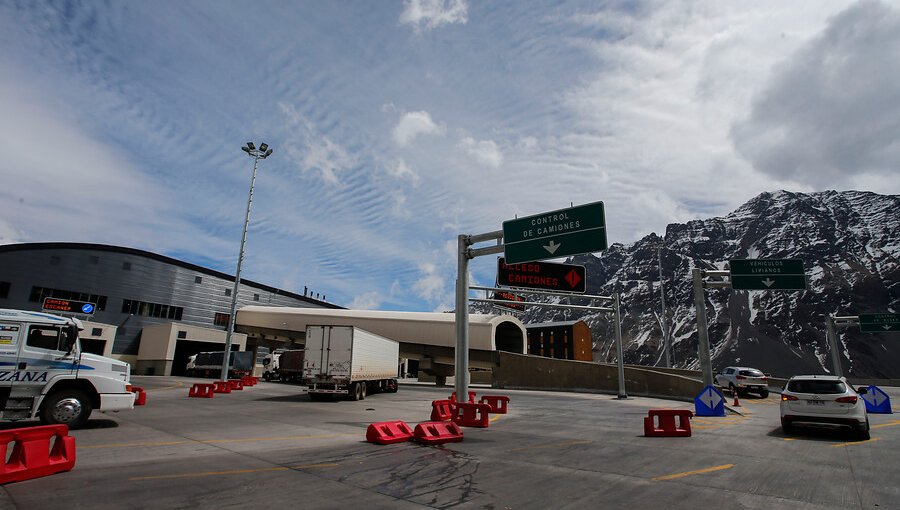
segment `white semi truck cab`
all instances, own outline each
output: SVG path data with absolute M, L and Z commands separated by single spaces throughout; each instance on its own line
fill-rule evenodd
M 118 360 L 82 352 L 78 339 L 78 331 L 84 328 L 80 320 L 38 312 L 18 310 L 0 309 L 0 419 L 9 420 L 39 419 L 43 424 L 64 424 L 76 429 L 85 423 L 93 410 L 110 411 L 133 409 L 135 397 L 130 382 L 130 364 Z

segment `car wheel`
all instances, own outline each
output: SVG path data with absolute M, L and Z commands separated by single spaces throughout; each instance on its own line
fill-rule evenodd
M 72 388 L 58 391 L 53 393 L 47 397 L 42 406 L 40 417 L 42 423 L 50 425 L 55 424 L 65 424 L 71 429 L 76 429 L 80 427 L 86 422 L 92 411 L 91 400 L 84 391 Z
M 795 428 L 791 421 L 782 418 L 781 421 L 783 432 L 787 435 L 791 435 L 795 432 Z
M 871 440 L 870 432 L 870 428 L 868 419 L 866 419 L 865 425 L 859 425 L 857 429 L 857 435 L 860 440 Z
M 768 398 L 769 394 L 769 391 L 767 390 L 761 390 L 759 394 L 761 398 L 765 399 Z
M 728 388 L 733 397 L 737 395 L 737 391 L 734 385 L 730 383 L 729 384 Z

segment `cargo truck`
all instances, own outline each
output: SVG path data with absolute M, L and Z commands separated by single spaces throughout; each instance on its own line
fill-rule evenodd
M 39 418 L 43 424 L 64 424 L 74 429 L 84 425 L 93 410 L 114 411 L 133 408 L 135 399 L 130 380 L 130 365 L 123 361 L 83 352 L 80 346 L 78 331 L 83 329 L 83 324 L 77 319 L 30 311 L 0 309 L 0 418 L 13 421 Z
M 189 357 L 186 367 L 186 374 L 190 377 L 196 377 L 215 378 L 220 377 L 221 374 L 225 351 L 214 351 L 212 352 L 201 352 Z M 255 362 L 253 352 L 249 351 L 232 351 L 228 375 L 229 378 L 238 378 L 252 373 L 253 367 Z
M 287 350 L 282 353 L 279 359 L 279 377 L 282 382 L 291 383 L 303 384 L 304 362 L 304 358 L 305 350 L 300 349 L 298 350 Z
M 306 332 L 306 349 L 304 367 L 304 377 L 311 400 L 319 400 L 337 395 L 347 397 L 352 400 L 363 400 L 368 393 L 382 392 L 398 392 L 397 378 L 399 355 L 399 343 L 395 341 L 352 326 L 308 326 Z

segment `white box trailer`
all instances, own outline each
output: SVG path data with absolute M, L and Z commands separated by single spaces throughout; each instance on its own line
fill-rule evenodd
M 398 388 L 397 379 L 399 364 L 399 343 L 395 341 L 352 326 L 308 326 L 306 332 L 306 350 L 304 364 L 304 379 L 311 399 L 316 400 L 333 395 L 346 396 L 353 400 L 362 400 L 368 393 L 383 392 L 396 392 Z

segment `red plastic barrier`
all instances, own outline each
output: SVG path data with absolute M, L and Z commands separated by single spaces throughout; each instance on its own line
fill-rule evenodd
M 255 386 L 258 382 L 258 378 L 253 376 L 244 376 L 241 380 L 244 386 Z
M 475 400 L 476 392 L 472 391 L 468 391 L 468 402 L 471 403 L 475 403 Z M 457 401 L 456 394 L 455 390 L 451 395 L 449 399 L 454 405 Z
M 452 419 L 454 404 L 449 400 L 436 400 L 432 402 L 432 406 L 431 421 L 448 421 Z
M 239 391 L 243 390 L 243 382 L 240 380 L 231 379 L 227 381 L 227 382 L 230 387 L 232 391 Z
M 491 409 L 490 413 L 503 414 L 507 414 L 508 404 L 510 400 L 509 396 L 489 395 L 483 395 L 480 400 L 480 403 L 489 405 Z
M 231 393 L 232 387 L 228 381 L 216 381 L 213 383 L 215 386 L 214 393 Z
M 202 398 L 213 398 L 215 393 L 216 385 L 214 384 L 199 383 L 195 383 L 189 390 L 189 397 Z
M 390 444 L 408 441 L 413 437 L 413 431 L 404 421 L 399 421 L 379 422 L 370 424 L 367 429 L 366 437 L 367 441 L 379 444 Z
M 0 484 L 31 479 L 71 470 L 76 462 L 75 438 L 68 435 L 68 427 L 64 425 L 49 425 L 28 428 L 0 431 L 0 460 Z M 5 461 L 10 443 L 14 443 L 9 460 Z M 56 440 L 51 450 L 50 443 L 55 436 Z
M 132 386 L 132 390 L 136 395 L 134 405 L 139 406 L 146 405 L 147 396 L 145 390 L 141 387 Z
M 453 411 L 452 421 L 460 426 L 471 427 L 487 428 L 489 423 L 490 406 L 486 404 L 466 403 L 457 403 Z
M 647 437 L 691 437 L 691 432 L 690 419 L 693 415 L 692 410 L 670 410 L 649 410 L 648 416 L 644 418 L 644 435 Z M 658 426 L 654 423 L 658 419 Z M 679 422 L 676 425 L 676 416 Z
M 452 422 L 434 421 L 418 423 L 414 431 L 414 437 L 415 441 L 425 444 L 441 444 L 449 442 L 459 442 L 463 441 L 463 433 L 457 424 Z

